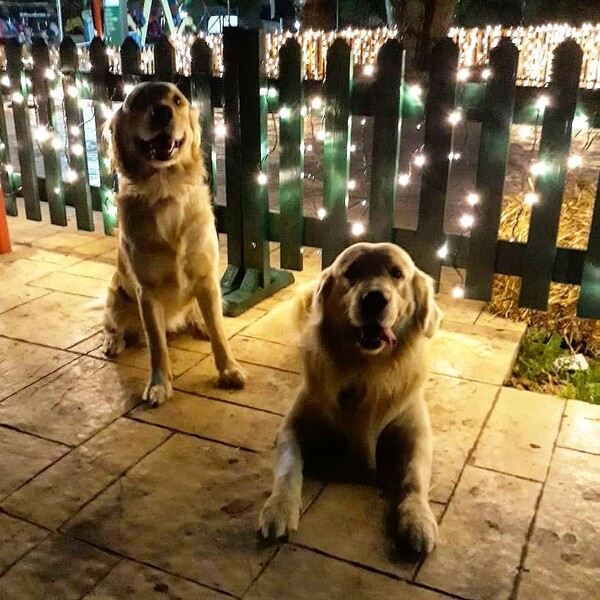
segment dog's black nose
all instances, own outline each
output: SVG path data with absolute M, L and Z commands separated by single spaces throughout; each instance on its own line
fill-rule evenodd
M 151 112 L 151 116 L 155 124 L 163 125 L 167 124 L 171 121 L 173 117 L 173 110 L 169 106 L 162 104 L 153 107 Z
M 378 291 L 371 291 L 363 296 L 361 303 L 361 313 L 363 318 L 376 317 L 381 313 L 386 306 L 388 301 L 382 292 Z

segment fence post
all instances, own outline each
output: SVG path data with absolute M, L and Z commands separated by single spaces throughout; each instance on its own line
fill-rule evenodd
M 280 263 L 283 268 L 302 270 L 303 260 L 301 249 L 303 240 L 303 189 L 301 176 L 303 169 L 303 121 L 302 112 L 303 91 L 301 65 L 301 50 L 297 41 L 291 38 L 281 48 L 279 54 L 280 73 L 279 82 L 280 123 L 279 196 L 281 236 L 280 255 Z
M 224 308 L 227 315 L 236 316 L 263 299 L 293 282 L 291 273 L 271 269 L 269 262 L 269 243 L 267 239 L 268 199 L 266 176 L 266 163 L 268 156 L 267 133 L 266 129 L 267 105 L 264 51 L 264 36 L 261 31 L 236 29 L 229 34 L 235 38 L 234 46 L 239 50 L 236 58 L 237 62 L 239 122 L 241 161 L 240 181 L 241 201 L 243 277 L 238 288 L 224 294 Z M 228 205 L 228 212 L 235 210 L 234 206 Z M 228 236 L 233 234 L 228 229 Z
M 191 65 L 192 99 L 200 111 L 201 145 L 202 151 L 206 164 L 208 176 L 213 198 L 216 198 L 217 189 L 216 172 L 216 153 L 214 135 L 214 113 L 211 96 L 212 62 L 212 51 L 204 39 L 198 37 L 191 48 Z
M 128 36 L 124 41 L 120 47 L 121 65 L 121 70 L 124 83 L 136 83 L 138 78 L 141 74 L 141 52 L 140 48 L 136 42 L 132 37 Z
M 488 82 L 484 101 L 476 180 L 476 190 L 480 198 L 477 208 L 478 217 L 471 233 L 469 247 L 469 259 L 466 280 L 466 297 L 487 301 L 491 300 L 498 232 L 501 215 L 504 186 L 515 98 L 516 75 L 519 53 L 517 47 L 506 37 L 490 52 L 490 64 L 491 76 Z
M 325 219 L 328 233 L 324 241 L 322 256 L 322 263 L 324 267 L 332 263 L 340 252 L 345 248 L 347 239 L 347 208 L 346 204 L 349 168 L 350 101 L 352 82 L 352 58 L 350 48 L 343 39 L 339 38 L 333 42 L 327 53 L 326 77 L 324 86 L 325 106 L 324 120 L 325 132 L 323 159 L 323 172 L 324 206 L 327 212 Z
M 2 189 L 4 197 L 4 206 L 8 215 L 15 216 L 18 214 L 12 178 L 12 174 L 7 170 L 6 165 L 9 165 L 11 160 L 10 147 L 4 107 L 5 105 L 5 90 L 10 92 L 10 79 L 7 74 L 5 81 L 0 81 L 0 188 Z
M 81 75 L 78 70 L 78 60 L 76 43 L 70 38 L 66 36 L 60 46 L 60 63 L 63 74 L 64 107 L 68 145 L 68 157 L 69 169 L 66 175 L 66 179 L 69 186 L 69 195 L 75 208 L 77 227 L 82 230 L 93 231 L 94 227 L 91 192 L 89 183 L 85 132 L 83 124 L 83 113 L 80 105 L 81 81 Z
M 548 299 L 556 250 L 559 220 L 565 181 L 566 167 L 571 138 L 573 120 L 576 106 L 583 54 L 581 49 L 572 39 L 559 44 L 554 54 L 552 72 L 552 79 L 549 89 L 550 104 L 545 109 L 541 134 L 539 158 L 540 164 L 545 166 L 545 172 L 539 175 L 536 181 L 536 190 L 541 198 L 539 204 L 532 207 L 528 239 L 524 254 L 521 288 L 519 302 L 520 306 L 542 310 L 547 310 Z
M 582 318 L 589 318 L 596 319 L 600 318 L 600 174 L 599 174 L 590 232 L 589 233 L 587 250 L 585 256 L 583 270 L 581 280 L 581 286 L 577 309 L 577 315 Z
M 374 83 L 374 117 L 371 186 L 369 217 L 369 238 L 375 242 L 393 241 L 394 214 L 400 146 L 403 96 L 404 60 L 405 54 L 404 50 L 397 40 L 387 40 L 378 53 L 376 76 Z
M 419 214 L 413 258 L 418 266 L 439 282 L 441 264 L 436 251 L 444 242 L 444 212 L 450 165 L 449 153 L 452 149 L 453 127 L 448 118 L 454 109 L 457 83 L 458 49 L 450 38 L 445 38 L 436 44 L 432 51 L 429 85 L 425 108 L 425 132 L 423 152 L 426 161 L 423 170 L 419 200 Z
M 162 34 L 157 40 L 154 46 L 155 73 L 157 81 L 173 82 L 176 74 L 176 53 L 175 48 L 168 37 Z
M 37 137 L 42 154 L 44 163 L 46 196 L 48 201 L 51 223 L 63 226 L 67 225 L 67 220 L 64 191 L 61 172 L 60 151 L 63 147 L 57 123 L 54 98 L 50 92 L 51 88 L 58 89 L 58 76 L 51 66 L 48 46 L 43 38 L 35 37 L 32 44 L 33 70 L 33 90 L 37 100 L 38 120 L 39 131 Z
M 25 201 L 25 208 L 27 219 L 41 221 L 42 217 L 41 212 L 39 191 L 28 105 L 28 87 L 22 61 L 22 45 L 14 39 L 8 38 L 5 43 L 5 47 L 7 59 L 7 69 L 13 88 L 12 102 L 13 114 L 17 139 L 22 188 Z
M 95 37 L 90 44 L 90 61 L 92 65 L 91 74 L 93 106 L 96 136 L 96 142 L 100 180 L 100 188 L 99 192 L 104 230 L 107 235 L 112 235 L 117 224 L 116 213 L 116 207 L 113 201 L 113 185 L 114 179 L 109 160 L 106 154 L 106 144 L 104 138 L 104 125 L 112 113 L 111 105 L 112 103 L 108 96 L 107 79 L 109 72 L 109 63 L 105 43 L 99 37 Z

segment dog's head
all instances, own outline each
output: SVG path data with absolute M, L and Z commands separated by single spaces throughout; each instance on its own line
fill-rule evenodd
M 184 166 L 200 162 L 200 130 L 198 122 L 198 111 L 190 105 L 186 98 L 173 84 L 158 82 L 146 82 L 136 86 L 112 118 L 108 125 L 109 151 L 115 169 L 130 179 L 137 180 L 147 177 L 154 172 L 178 165 Z
M 417 268 L 408 253 L 394 244 L 386 243 L 357 243 L 340 254 L 331 266 L 323 271 L 313 299 L 313 310 L 318 321 L 329 330 L 331 336 L 339 336 L 355 344 L 361 353 L 370 355 L 393 351 L 398 341 L 416 332 L 430 338 L 435 333 L 441 319 L 441 312 L 434 300 L 433 280 Z

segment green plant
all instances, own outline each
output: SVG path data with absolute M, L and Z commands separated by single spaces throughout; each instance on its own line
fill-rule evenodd
M 543 383 L 550 377 L 556 374 L 553 364 L 556 359 L 567 354 L 567 350 L 562 347 L 563 341 L 560 335 L 556 333 L 550 333 L 544 329 L 529 328 L 523 338 L 515 369 L 515 376 L 532 383 Z
M 566 374 L 566 382 L 563 390 L 561 396 L 567 398 L 580 400 L 596 404 L 600 404 L 600 361 L 596 360 L 590 362 L 588 370 L 582 371 L 578 371 Z

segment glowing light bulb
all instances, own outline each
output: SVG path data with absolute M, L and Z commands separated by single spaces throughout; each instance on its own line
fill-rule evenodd
M 446 243 L 440 247 L 437 251 L 437 256 L 441 259 L 446 259 L 449 253 L 449 249 L 447 243 Z
M 536 162 L 531 165 L 530 169 L 530 173 L 535 176 L 539 176 L 545 174 L 547 171 L 547 166 L 545 163 L 541 162 Z
M 455 299 L 460 299 L 464 298 L 465 294 L 464 288 L 462 286 L 456 285 L 452 290 L 452 297 Z
M 10 164 L 5 164 L 4 168 L 6 173 L 9 175 L 12 175 L 14 171 L 14 167 Z
M 578 168 L 582 166 L 582 157 L 577 154 L 573 154 L 575 155 L 570 155 L 568 158 L 567 165 L 569 169 L 573 169 Z
M 261 173 L 258 174 L 256 179 L 259 185 L 263 186 L 267 184 L 268 178 L 266 174 L 261 172 Z
M 71 149 L 74 155 L 79 156 L 83 155 L 84 149 L 82 145 L 80 144 L 74 144 Z
M 282 107 L 279 112 L 279 114 L 280 118 L 285 119 L 286 119 L 290 117 L 292 113 L 291 109 L 288 107 Z
M 478 204 L 480 200 L 480 195 L 474 192 L 472 192 L 467 195 L 467 203 L 472 207 Z
M 355 180 L 351 179 L 348 182 L 347 186 L 349 190 L 355 190 L 357 186 L 357 184 Z
M 460 70 L 459 68 L 457 75 L 457 79 L 462 82 L 464 82 L 468 80 L 470 76 L 470 72 L 468 68 L 461 68 Z
M 72 125 L 69 127 L 69 131 L 72 137 L 78 137 L 81 135 L 81 131 L 78 125 Z
M 408 92 L 411 97 L 416 100 L 420 100 L 422 96 L 423 92 L 423 90 L 420 85 L 414 84 L 415 85 L 411 85 L 408 89 Z
M 114 112 L 111 107 L 106 104 L 102 104 L 101 106 L 103 117 L 106 119 L 111 119 L 114 114 Z
M 306 115 L 308 111 L 306 106 L 302 106 L 300 112 L 301 116 L 306 116 Z
M 321 207 L 317 211 L 317 215 L 320 220 L 324 220 L 325 219 L 327 215 L 327 211 L 326 209 Z
M 549 105 L 550 101 L 550 100 L 547 95 L 542 95 L 540 96 L 539 96 L 536 102 L 536 107 L 540 112 L 544 111 L 547 106 Z
M 311 144 L 307 144 L 305 147 L 305 152 L 312 152 L 313 148 L 313 145 Z
M 361 126 L 365 126 L 366 122 L 366 118 L 362 118 L 360 122 Z
M 534 192 L 530 192 L 525 195 L 524 200 L 527 205 L 532 206 L 538 203 L 539 201 L 539 195 Z
M 51 144 L 52 148 L 56 150 L 60 150 L 63 146 L 63 144 L 60 138 L 56 136 L 52 138 Z
M 530 133 L 530 129 L 531 128 L 526 125 L 520 125 L 518 129 L 518 135 L 520 139 L 527 139 Z
M 74 170 L 70 169 L 68 169 L 65 174 L 65 180 L 69 183 L 73 183 L 78 180 L 78 175 Z
M 315 97 L 311 98 L 310 104 L 311 108 L 317 110 L 321 109 L 323 105 L 323 101 L 321 97 L 319 96 L 313 96 Z
M 55 195 L 59 195 L 61 193 L 61 189 L 59 187 L 55 187 L 54 186 L 53 191 Z
M 24 102 L 24 98 L 23 94 L 19 92 L 16 92 L 12 94 L 12 99 L 13 103 L 17 104 L 21 104 Z
M 5 87 L 9 87 L 11 86 L 11 82 L 9 77 L 7 76 L 9 75 L 5 75 L 0 79 L 0 83 Z
M 53 69 L 49 68 L 48 67 L 45 71 L 45 78 L 50 81 L 52 81 L 56 78 L 56 74 Z
M 573 128 L 578 129 L 583 129 L 589 127 L 588 118 L 586 115 L 576 115 L 573 120 Z
M 356 151 L 356 143 L 355 145 L 354 143 L 349 146 L 349 151 L 352 153 Z
M 227 134 L 227 129 L 226 125 L 221 123 L 222 124 L 218 124 L 215 128 L 215 134 L 219 137 L 225 137 Z
M 492 73 L 492 72 L 488 67 L 481 72 L 481 77 L 483 80 L 487 80 L 491 77 Z
M 358 236 L 362 236 L 365 232 L 365 227 L 363 223 L 359 222 L 356 222 L 352 224 L 351 231 L 352 235 L 358 237 Z
M 132 92 L 135 86 L 132 84 L 125 84 L 123 88 L 124 95 L 127 96 Z
M 417 167 L 421 167 L 425 165 L 426 161 L 425 155 L 421 154 L 417 154 L 414 158 L 414 163 Z
M 326 134 L 324 129 L 322 129 L 318 131 L 316 135 L 317 139 L 321 141 L 324 141 L 326 137 Z
M 368 77 L 369 77 L 373 76 L 375 70 L 373 65 L 372 64 L 368 64 L 363 67 L 363 74 Z
M 454 126 L 459 123 L 462 117 L 459 111 L 454 111 L 448 116 L 448 120 L 451 125 Z
M 473 226 L 474 222 L 474 217 L 470 214 L 466 213 L 461 216 L 459 221 L 460 225 L 463 229 L 469 229 Z
M 410 175 L 407 173 L 403 173 L 398 176 L 398 182 L 402 187 L 406 187 L 410 182 Z
M 67 95 L 72 98 L 76 98 L 78 95 L 78 90 L 76 86 L 71 85 L 67 87 Z
M 36 131 L 36 138 L 40 143 L 44 143 L 48 141 L 52 135 L 49 130 L 45 127 L 38 127 Z

